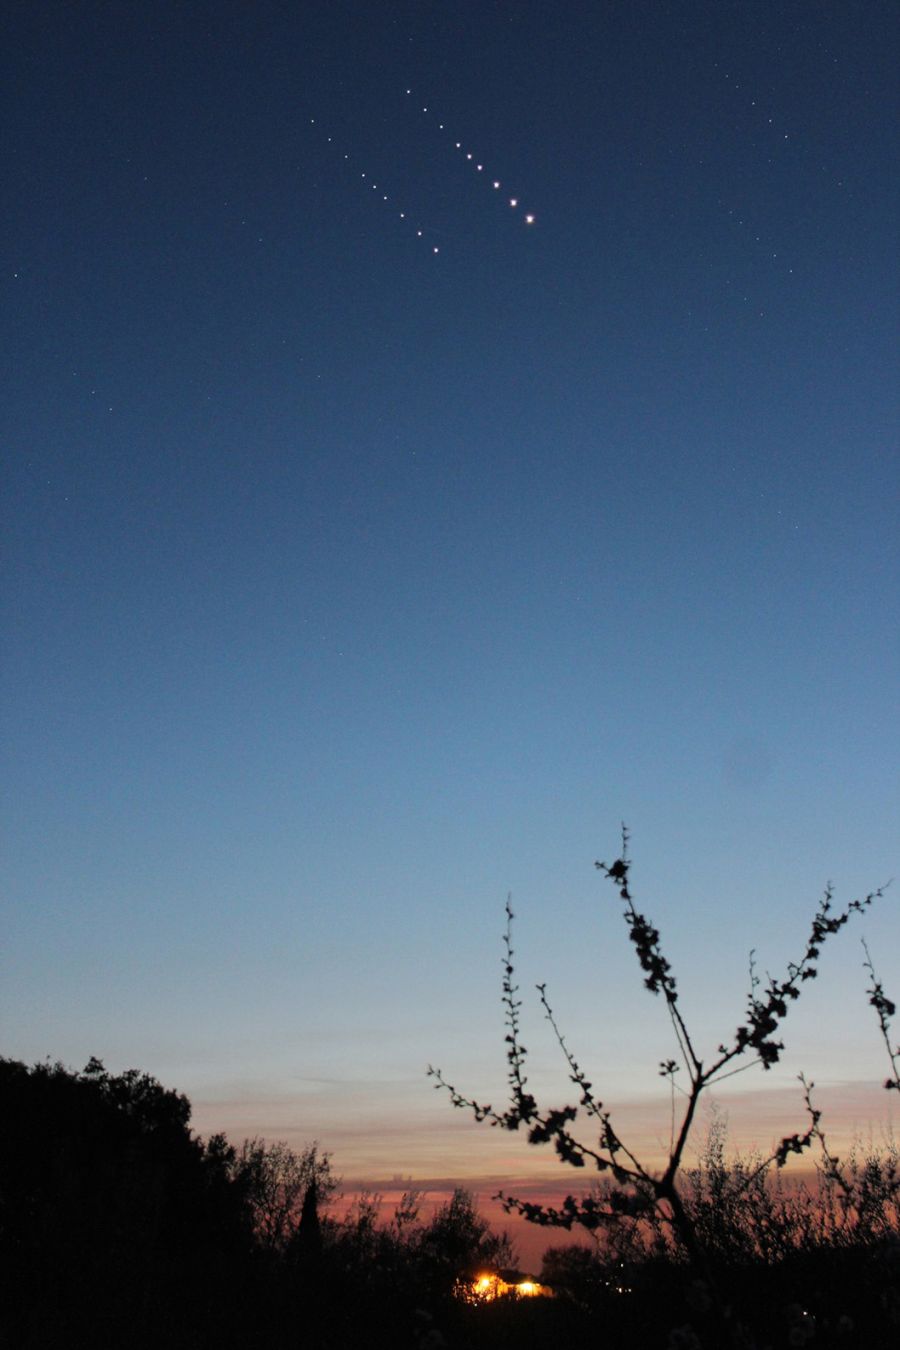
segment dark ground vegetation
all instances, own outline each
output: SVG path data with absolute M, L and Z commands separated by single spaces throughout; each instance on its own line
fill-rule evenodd
M 380 1222 L 377 1197 L 363 1197 L 340 1219 L 327 1207 L 337 1185 L 326 1153 L 253 1139 L 236 1148 L 220 1135 L 203 1141 L 191 1131 L 188 1099 L 135 1070 L 115 1076 L 93 1059 L 80 1074 L 58 1065 L 0 1060 L 0 1350 L 244 1350 L 505 1350 L 551 1350 L 572 1345 L 612 1350 L 893 1349 L 900 1344 L 900 1157 L 894 1144 L 835 1157 L 812 1089 L 803 1081 L 808 1128 L 786 1136 L 768 1158 L 728 1159 L 723 1122 L 715 1116 L 695 1168 L 684 1162 L 701 1098 L 716 1084 L 756 1063 L 768 1070 L 781 1057 L 783 1020 L 807 981 L 817 976 L 821 946 L 883 894 L 879 889 L 835 913 L 829 889 L 815 911 L 803 955 L 779 977 L 758 978 L 753 958 L 744 1020 L 709 1056 L 701 1057 L 684 1018 L 675 979 L 656 929 L 633 901 L 626 831 L 621 856 L 612 865 L 596 864 L 615 886 L 647 989 L 663 998 L 678 1055 L 659 1064 L 672 1100 L 672 1138 L 667 1166 L 652 1170 L 628 1147 L 559 1030 L 544 986 L 538 986 L 541 1005 L 562 1051 L 578 1104 L 543 1108 L 527 1087 L 508 905 L 503 984 L 510 1105 L 503 1113 L 464 1097 L 434 1069 L 435 1084 L 476 1118 L 548 1146 L 587 1181 L 556 1208 L 505 1196 L 506 1208 L 569 1238 L 548 1249 L 540 1277 L 556 1296 L 478 1300 L 470 1281 L 491 1269 L 514 1287 L 515 1255 L 506 1237 L 494 1235 L 461 1189 L 425 1223 L 417 1193 L 407 1193 L 389 1221 Z M 867 991 L 890 1067 L 885 1089 L 900 1092 L 900 1052 L 890 1030 L 895 1010 L 866 951 Z M 782 1169 L 791 1155 L 813 1156 L 815 1182 L 789 1185 Z M 572 1245 L 573 1229 L 588 1245 Z
M 698 1045 L 685 1017 L 681 993 L 658 930 L 635 902 L 628 830 L 623 825 L 620 857 L 595 867 L 614 886 L 646 990 L 663 1001 L 676 1053 L 658 1064 L 671 1096 L 671 1140 L 663 1167 L 648 1166 L 623 1136 L 561 1031 L 544 984 L 536 990 L 568 1071 L 570 1101 L 560 1106 L 541 1105 L 529 1087 L 512 939 L 513 911 L 508 900 L 501 1000 L 505 1010 L 508 1105 L 503 1111 L 465 1096 L 436 1067 L 428 1070 L 438 1088 L 481 1123 L 523 1135 L 530 1145 L 550 1146 L 562 1163 L 597 1179 L 557 1207 L 503 1195 L 505 1208 L 549 1229 L 590 1233 L 600 1254 L 590 1290 L 569 1298 L 607 1345 L 664 1345 L 674 1350 L 752 1350 L 799 1345 L 900 1345 L 900 1161 L 895 1147 L 841 1161 L 830 1148 L 812 1085 L 802 1078 L 807 1128 L 786 1135 L 768 1157 L 726 1164 L 721 1132 L 713 1129 L 699 1168 L 687 1169 L 686 1150 L 695 1133 L 700 1103 L 723 1081 L 758 1066 L 766 1072 L 782 1058 L 784 1022 L 809 981 L 818 978 L 822 947 L 884 896 L 883 886 L 836 910 L 830 885 L 815 910 L 801 955 L 779 976 L 759 976 L 754 951 L 749 954 L 749 990 L 742 1020 L 711 1052 Z M 864 943 L 868 993 L 890 1068 L 885 1090 L 900 1091 L 900 1047 L 892 1040 L 891 1021 L 895 1013 Z M 815 1156 L 818 1186 L 788 1190 L 780 1179 L 790 1157 Z M 569 1262 L 584 1263 L 584 1256 L 569 1253 Z
M 151 1350 L 228 1350 L 236 1346 L 275 1350 L 348 1350 L 362 1346 L 422 1350 L 552 1350 L 559 1346 L 715 1348 L 710 1292 L 660 1221 L 607 1227 L 602 1244 L 550 1247 L 540 1276 L 556 1288 L 557 1298 L 468 1303 L 459 1297 L 459 1284 L 486 1268 L 509 1268 L 516 1258 L 507 1241 L 493 1234 L 462 1190 L 424 1223 L 416 1194 L 406 1196 L 389 1221 L 379 1223 L 376 1199 L 363 1197 L 344 1219 L 329 1217 L 328 1199 L 336 1186 L 327 1157 L 312 1146 L 301 1153 L 253 1139 L 236 1150 L 220 1135 L 203 1142 L 190 1131 L 188 1100 L 135 1070 L 114 1077 L 93 1060 L 83 1072 L 0 1060 L 3 1147 L 0 1151 L 0 1253 L 3 1275 L 0 1345 L 9 1350 Z M 734 1303 L 756 1346 L 887 1347 L 900 1343 L 900 1236 L 897 1153 L 861 1154 L 840 1165 L 841 1185 L 822 1167 L 815 1186 L 781 1185 L 753 1162 L 726 1162 L 722 1127 L 713 1123 L 699 1166 L 683 1176 L 682 1198 L 726 1297 Z

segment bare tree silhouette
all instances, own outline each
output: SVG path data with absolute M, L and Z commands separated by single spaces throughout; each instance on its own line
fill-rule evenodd
M 617 887 L 629 936 L 644 975 L 645 988 L 665 1001 L 677 1048 L 677 1057 L 660 1062 L 660 1073 L 684 1101 L 679 1122 L 674 1121 L 667 1161 L 661 1171 L 649 1168 L 614 1127 L 610 1110 L 600 1100 L 559 1027 L 543 983 L 537 986 L 540 1002 L 568 1066 L 570 1081 L 580 1093 L 577 1103 L 544 1109 L 529 1090 L 526 1072 L 526 1049 L 521 1040 L 519 988 L 515 980 L 511 901 L 506 902 L 502 997 L 505 1012 L 510 1107 L 502 1112 L 462 1095 L 437 1068 L 428 1067 L 437 1089 L 447 1091 L 454 1106 L 470 1110 L 477 1120 L 514 1132 L 524 1127 L 531 1145 L 551 1144 L 562 1162 L 606 1175 L 607 1186 L 585 1197 L 568 1196 L 558 1208 L 500 1193 L 505 1207 L 538 1224 L 568 1229 L 578 1225 L 593 1233 L 605 1226 L 651 1221 L 668 1229 L 703 1278 L 714 1288 L 709 1255 L 679 1186 L 686 1148 L 701 1099 L 710 1088 L 758 1063 L 767 1071 L 779 1061 L 784 1047 L 780 1034 L 791 1004 L 799 998 L 804 983 L 817 977 L 821 947 L 855 915 L 864 913 L 884 891 L 881 886 L 835 913 L 830 884 L 814 913 L 803 955 L 779 978 L 769 976 L 763 987 L 751 955 L 749 996 L 744 1020 L 708 1059 L 701 1058 L 681 1009 L 675 976 L 662 948 L 659 931 L 635 905 L 630 883 L 629 831 L 623 825 L 621 855 L 611 864 L 596 862 L 597 869 Z M 809 1094 L 813 1084 L 804 1084 L 810 1127 L 785 1136 L 769 1158 L 761 1160 L 746 1182 L 823 1140 L 819 1114 Z M 886 1020 L 894 1010 L 870 968 L 873 984 L 869 997 L 877 1011 L 895 1071 L 897 1053 L 891 1050 Z M 589 1120 L 597 1133 L 592 1144 L 572 1132 L 577 1119 Z M 687 1081 L 683 1088 L 675 1077 L 683 1070 Z

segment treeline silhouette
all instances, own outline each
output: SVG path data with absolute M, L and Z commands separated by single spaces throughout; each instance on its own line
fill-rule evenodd
M 337 1185 L 328 1156 L 312 1145 L 297 1154 L 285 1144 L 250 1139 L 237 1149 L 221 1134 L 204 1141 L 191 1132 L 189 1099 L 135 1069 L 114 1076 L 95 1058 L 80 1073 L 50 1062 L 31 1066 L 6 1058 L 0 1061 L 0 1345 L 11 1350 L 117 1350 L 310 1347 L 399 1346 L 436 1347 L 457 1342 L 455 1327 L 468 1311 L 453 1294 L 458 1282 L 486 1266 L 509 1266 L 515 1256 L 506 1237 L 494 1235 L 466 1192 L 459 1190 L 426 1223 L 419 1220 L 420 1196 L 410 1191 L 386 1225 L 379 1225 L 377 1197 L 364 1196 L 340 1219 L 323 1212 Z
M 492 1233 L 467 1192 L 459 1190 L 425 1222 L 421 1195 L 410 1190 L 384 1222 L 377 1196 L 360 1196 L 347 1213 L 327 1208 L 338 1186 L 328 1153 L 250 1138 L 237 1148 L 221 1134 L 204 1141 L 191 1131 L 189 1100 L 135 1069 L 111 1075 L 97 1059 L 76 1073 L 59 1064 L 0 1061 L 0 1259 L 5 1292 L 0 1310 L 0 1350 L 126 1349 L 217 1350 L 250 1346 L 264 1350 L 408 1347 L 412 1350 L 549 1350 L 566 1344 L 595 1343 L 609 1350 L 778 1350 L 782 1347 L 894 1347 L 900 1343 L 900 1157 L 893 1143 L 836 1157 L 810 1083 L 802 1080 L 808 1128 L 786 1135 L 768 1157 L 726 1159 L 724 1124 L 715 1116 L 695 1168 L 686 1163 L 701 1099 L 720 1083 L 756 1063 L 766 1070 L 781 1059 L 786 1014 L 818 971 L 822 946 L 881 899 L 883 887 L 835 912 L 829 887 L 812 917 L 805 946 L 783 975 L 760 978 L 751 952 L 746 1010 L 736 1030 L 702 1058 L 681 1009 L 680 994 L 658 930 L 633 899 L 627 829 L 619 858 L 596 866 L 615 885 L 646 988 L 664 1001 L 677 1053 L 658 1066 L 670 1092 L 671 1140 L 665 1167 L 651 1167 L 626 1143 L 560 1030 L 543 984 L 539 1001 L 562 1052 L 577 1102 L 547 1109 L 529 1089 L 512 943 L 513 912 L 508 902 L 502 983 L 510 1105 L 502 1112 L 464 1096 L 433 1068 L 436 1086 L 477 1119 L 553 1149 L 560 1161 L 596 1178 L 556 1207 L 505 1195 L 505 1207 L 548 1229 L 581 1232 L 585 1245 L 560 1244 L 547 1251 L 539 1281 L 522 1279 L 509 1238 Z M 885 1089 L 900 1092 L 900 1051 L 891 1032 L 895 1011 L 866 948 L 867 991 L 890 1068 Z M 815 1158 L 815 1183 L 787 1184 L 781 1169 L 794 1154 Z
M 507 1236 L 493 1233 L 467 1193 L 460 1189 L 426 1221 L 421 1217 L 422 1196 L 410 1190 L 387 1220 L 380 1220 L 378 1197 L 363 1195 L 346 1213 L 328 1212 L 337 1184 L 329 1157 L 313 1143 L 299 1152 L 254 1138 L 235 1148 L 221 1134 L 204 1141 L 191 1132 L 189 1100 L 135 1069 L 113 1076 L 95 1059 L 80 1073 L 58 1065 L 0 1060 L 0 1257 L 3 1281 L 0 1345 L 15 1350 L 259 1347 L 263 1350 L 348 1350 L 352 1347 L 407 1347 L 411 1350 L 550 1350 L 567 1344 L 719 1350 L 708 1324 L 713 1300 L 686 1247 L 652 1207 L 604 1225 L 594 1244 L 550 1246 L 539 1275 L 556 1297 L 480 1301 L 474 1277 L 490 1269 L 512 1279 L 517 1256 Z M 835 1171 L 825 1160 L 814 1184 L 788 1185 L 754 1159 L 726 1160 L 724 1124 L 715 1117 L 697 1166 L 684 1172 L 680 1199 L 725 1297 L 748 1329 L 747 1347 L 894 1347 L 900 1334 L 900 1159 L 892 1146 L 851 1156 Z M 616 1192 L 602 1180 L 581 1203 L 608 1209 Z

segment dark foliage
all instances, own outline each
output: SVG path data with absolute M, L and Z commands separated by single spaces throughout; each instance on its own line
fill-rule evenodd
M 6 1290 L 2 1312 L 4 1345 L 39 1350 L 91 1343 L 97 1346 L 235 1345 L 246 1314 L 242 1291 L 251 1238 L 239 1190 L 228 1182 L 233 1153 L 221 1136 L 204 1145 L 188 1129 L 190 1109 L 187 1099 L 134 1070 L 113 1077 L 95 1059 L 79 1074 L 48 1063 L 34 1067 L 0 1060 L 0 1257 Z
M 318 1208 L 334 1194 L 338 1184 L 331 1171 L 329 1154 L 320 1154 L 316 1143 L 306 1146 L 299 1154 L 282 1141 L 267 1143 L 263 1138 L 246 1139 L 236 1152 L 229 1168 L 229 1176 L 240 1190 L 257 1243 L 270 1253 L 283 1252 L 300 1238 L 300 1228 L 307 1234 L 318 1226 Z
M 378 1222 L 378 1197 L 364 1196 L 342 1220 L 319 1210 L 334 1184 L 326 1158 L 313 1145 L 297 1154 L 255 1139 L 236 1151 L 219 1135 L 204 1143 L 190 1133 L 188 1100 L 135 1070 L 115 1077 L 94 1060 L 81 1075 L 60 1067 L 0 1061 L 4 1144 L 0 1158 L 0 1237 L 4 1274 L 0 1345 L 11 1350 L 197 1348 L 252 1346 L 264 1350 L 552 1350 L 566 1344 L 601 1344 L 608 1350 L 645 1346 L 669 1350 L 722 1346 L 712 1289 L 693 1269 L 691 1252 L 649 1196 L 603 1176 L 579 1213 L 618 1214 L 619 1222 L 597 1221 L 595 1246 L 550 1249 L 541 1274 L 557 1297 L 474 1305 L 459 1297 L 461 1284 L 484 1270 L 516 1265 L 509 1239 L 492 1233 L 468 1194 L 460 1189 L 425 1223 L 417 1193 L 407 1193 L 388 1222 Z M 783 1187 L 774 1161 L 724 1161 L 724 1132 L 714 1124 L 697 1167 L 682 1174 L 681 1201 L 692 1231 L 707 1253 L 720 1290 L 748 1332 L 745 1347 L 888 1347 L 900 1334 L 900 1242 L 897 1235 L 900 1164 L 893 1150 L 834 1158 L 817 1119 L 814 1131 L 822 1159 L 817 1187 Z M 300 1206 L 297 1176 L 307 1182 Z
M 881 1036 L 885 1046 L 891 1067 L 891 1073 L 884 1083 L 886 1090 L 900 1090 L 900 1045 L 893 1044 L 891 1038 L 891 1022 L 896 1013 L 896 1005 L 885 993 L 883 985 L 877 975 L 867 946 L 863 940 L 863 945 L 866 955 L 864 966 L 869 973 L 871 983 L 867 991 L 870 1005 L 875 1009 Z
M 683 1290 L 686 1270 L 706 1306 L 674 1337 L 686 1346 L 747 1346 L 757 1343 L 740 1308 L 733 1280 L 736 1257 L 723 1253 L 708 1222 L 708 1207 L 686 1196 L 683 1173 L 684 1155 L 702 1097 L 711 1087 L 757 1063 L 766 1071 L 779 1062 L 784 1046 L 780 1037 L 784 1021 L 806 982 L 816 978 L 822 945 L 884 893 L 880 887 L 835 913 L 830 886 L 815 910 L 801 960 L 789 963 L 783 977 L 768 976 L 763 988 L 751 952 L 750 987 L 745 1016 L 732 1035 L 709 1056 L 701 1059 L 682 1013 L 676 979 L 663 951 L 659 931 L 635 905 L 631 887 L 628 831 L 623 826 L 621 855 L 612 864 L 595 864 L 618 892 L 628 933 L 648 990 L 665 1001 L 678 1055 L 660 1062 L 660 1074 L 670 1082 L 672 1097 L 672 1133 L 667 1163 L 658 1171 L 648 1168 L 615 1130 L 610 1115 L 558 1027 L 544 984 L 537 986 L 540 1002 L 564 1057 L 578 1100 L 558 1107 L 542 1107 L 528 1087 L 512 941 L 513 911 L 507 901 L 502 997 L 505 1012 L 509 1106 L 503 1112 L 463 1096 L 436 1068 L 428 1068 L 438 1089 L 447 1091 L 454 1106 L 469 1110 L 477 1120 L 512 1132 L 524 1127 L 529 1144 L 551 1144 L 561 1162 L 601 1174 L 603 1180 L 589 1195 L 570 1195 L 557 1207 L 501 1195 L 506 1208 L 539 1225 L 567 1230 L 576 1227 L 640 1257 L 634 1279 L 645 1280 L 651 1257 L 660 1265 L 654 1278 L 660 1290 L 670 1277 Z M 861 1193 L 829 1152 L 810 1084 L 804 1083 L 808 1128 L 785 1136 L 769 1158 L 761 1161 L 753 1175 L 738 1175 L 739 1193 L 818 1142 L 826 1184 L 842 1197 L 847 1213 L 860 1213 Z M 884 1086 L 896 1089 L 898 1049 L 890 1041 L 890 1019 L 895 1012 L 867 956 L 872 1003 L 893 1070 Z M 896 1169 L 888 1168 L 879 1181 L 892 1206 L 893 1226 L 888 1243 L 896 1241 Z M 800 1269 L 800 1254 L 784 1254 L 779 1270 Z M 811 1323 L 792 1327 L 790 1343 L 802 1344 Z M 591 1127 L 591 1138 L 575 1132 L 576 1122 Z M 676 1090 L 684 1104 L 676 1126 Z M 666 1314 L 670 1321 L 677 1303 L 674 1292 Z M 685 1070 L 685 1086 L 675 1082 L 680 1069 Z M 746 1257 L 759 1266 L 759 1252 Z M 865 1244 L 854 1240 L 855 1253 Z
M 484 1265 L 510 1266 L 515 1258 L 507 1238 L 493 1234 L 467 1193 L 459 1189 L 428 1223 L 419 1222 L 419 1196 L 409 1193 L 389 1224 L 379 1225 L 375 1198 L 363 1198 L 346 1219 L 336 1220 L 323 1211 L 336 1186 L 327 1157 L 312 1144 L 297 1154 L 283 1144 L 254 1139 L 235 1150 L 221 1134 L 204 1142 L 191 1133 L 189 1100 L 136 1070 L 113 1076 L 95 1059 L 80 1074 L 55 1063 L 35 1066 L 0 1059 L 0 1260 L 4 1276 L 0 1308 L 0 1346 L 5 1350 L 152 1350 L 228 1350 L 252 1346 L 264 1350 L 345 1350 L 361 1345 L 439 1350 L 440 1345 L 468 1344 L 467 1308 L 455 1297 L 456 1287 Z
M 684 1166 L 685 1149 L 701 1093 L 748 1061 L 768 1067 L 780 1057 L 780 1025 L 805 980 L 815 977 L 820 944 L 871 903 L 878 891 L 833 915 L 829 892 L 816 912 L 803 958 L 762 990 L 752 962 L 747 1014 L 731 1040 L 705 1063 L 698 1058 L 681 1014 L 675 977 L 661 950 L 659 933 L 631 901 L 627 848 L 604 872 L 615 883 L 646 984 L 667 1006 L 680 1056 L 659 1064 L 675 1098 L 677 1072 L 686 1069 L 685 1108 L 662 1174 L 651 1173 L 623 1141 L 558 1027 L 543 985 L 538 992 L 578 1093 L 576 1103 L 544 1110 L 528 1089 L 508 907 L 503 973 L 510 1107 L 501 1113 L 450 1090 L 452 1100 L 497 1127 L 523 1131 L 531 1144 L 551 1144 L 561 1160 L 596 1176 L 591 1190 L 554 1208 L 508 1197 L 506 1206 L 549 1228 L 589 1233 L 592 1246 L 550 1248 L 541 1275 L 556 1297 L 473 1299 L 471 1281 L 486 1269 L 508 1274 L 516 1256 L 507 1237 L 492 1233 L 469 1194 L 459 1189 L 426 1223 L 420 1218 L 421 1196 L 410 1191 L 384 1223 L 377 1196 L 363 1196 L 343 1219 L 327 1210 L 336 1185 L 327 1153 L 253 1139 L 236 1149 L 220 1134 L 204 1142 L 191 1132 L 188 1099 L 134 1069 L 114 1076 L 94 1059 L 78 1074 L 61 1066 L 0 1060 L 0 1259 L 4 1278 L 0 1306 L 0 1350 L 230 1350 L 250 1346 L 268 1350 L 545 1350 L 571 1344 L 687 1350 L 884 1347 L 900 1344 L 900 1160 L 894 1147 L 834 1155 L 809 1083 L 803 1082 L 808 1128 L 786 1136 L 770 1157 L 725 1161 L 724 1127 L 715 1119 L 696 1168 Z M 892 1067 L 886 1086 L 896 1091 L 898 1050 L 890 1038 L 894 1010 L 867 951 L 868 993 Z M 816 1185 L 787 1185 L 780 1169 L 789 1156 L 813 1148 L 819 1163 Z M 583 1120 L 591 1121 L 595 1138 L 587 1143 L 572 1131 Z

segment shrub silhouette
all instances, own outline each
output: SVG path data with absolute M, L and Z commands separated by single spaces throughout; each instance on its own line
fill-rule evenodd
M 320 1154 L 317 1142 L 311 1143 L 298 1154 L 284 1141 L 269 1143 L 263 1138 L 246 1139 L 236 1153 L 230 1170 L 233 1180 L 241 1188 L 258 1244 L 270 1251 L 281 1252 L 296 1239 L 305 1208 L 307 1229 L 314 1226 L 319 1204 L 326 1204 L 339 1185 L 331 1170 L 330 1156 L 326 1153 Z
M 900 1090 L 900 1045 L 893 1045 L 891 1039 L 891 1022 L 896 1012 L 896 1007 L 892 1000 L 886 996 L 883 985 L 877 976 L 867 945 L 864 940 L 862 944 L 866 955 L 864 967 L 869 973 L 871 983 L 867 991 L 870 1005 L 875 1009 L 881 1037 L 885 1046 L 891 1067 L 891 1071 L 884 1083 L 885 1090 Z
M 882 893 L 878 890 L 834 914 L 829 890 L 815 913 L 802 959 L 763 986 L 753 967 L 746 1016 L 731 1038 L 703 1062 L 682 1016 L 677 987 L 657 931 L 632 900 L 626 834 L 620 859 L 599 868 L 616 887 L 646 986 L 665 1001 L 679 1055 L 659 1065 L 675 1099 L 676 1075 L 684 1074 L 683 1109 L 664 1169 L 653 1173 L 621 1138 L 557 1026 L 544 986 L 538 992 L 578 1093 L 575 1104 L 544 1110 L 528 1088 L 512 947 L 512 910 L 508 903 L 503 984 L 511 1107 L 502 1112 L 464 1098 L 433 1069 L 436 1083 L 481 1120 L 553 1146 L 561 1160 L 594 1177 L 591 1190 L 554 1208 L 503 1196 L 507 1209 L 554 1229 L 581 1229 L 595 1240 L 592 1248 L 550 1248 L 542 1272 L 560 1297 L 471 1304 L 459 1287 L 482 1268 L 516 1265 L 507 1235 L 492 1233 L 469 1192 L 459 1189 L 425 1222 L 420 1194 L 410 1190 L 384 1224 L 378 1197 L 365 1194 L 343 1218 L 323 1209 L 336 1184 L 327 1152 L 252 1139 L 236 1150 L 222 1134 L 203 1141 L 191 1132 L 189 1100 L 135 1069 L 115 1076 L 94 1059 L 79 1074 L 56 1064 L 0 1060 L 0 1253 L 0 1345 L 21 1350 L 104 1349 L 241 1350 L 338 1350 L 365 1345 L 371 1350 L 545 1350 L 602 1339 L 609 1350 L 646 1346 L 694 1348 L 877 1347 L 900 1344 L 900 1156 L 891 1143 L 879 1151 L 858 1146 L 841 1160 L 828 1139 L 811 1084 L 803 1083 L 808 1127 L 786 1137 L 770 1156 L 726 1160 L 724 1123 L 715 1117 L 695 1167 L 684 1162 L 706 1089 L 757 1061 L 767 1070 L 781 1056 L 781 1025 L 807 979 L 815 977 L 821 945 Z M 867 991 L 892 1069 L 884 1087 L 896 1092 L 899 1051 L 891 1037 L 894 1009 L 866 948 Z M 788 1156 L 812 1148 L 818 1163 L 815 1182 L 789 1183 L 780 1170 Z M 584 1143 L 574 1129 L 586 1119 L 598 1138 Z
M 723 1241 L 748 1236 L 726 1220 L 718 1232 L 708 1219 L 726 1195 L 730 1204 L 763 1194 L 766 1174 L 819 1142 L 825 1176 L 852 1208 L 862 1197 L 829 1154 L 810 1085 L 804 1082 L 808 1129 L 785 1136 L 769 1158 L 760 1160 L 752 1169 L 727 1172 L 720 1166 L 707 1169 L 699 1192 L 683 1185 L 684 1156 L 701 1100 L 710 1088 L 758 1063 L 767 1071 L 779 1061 L 784 1047 L 780 1035 L 791 1004 L 799 998 L 804 984 L 817 976 L 822 945 L 884 893 L 882 886 L 835 913 L 830 885 L 814 913 L 803 955 L 779 978 L 769 976 L 763 986 L 751 957 L 750 986 L 745 1018 L 708 1059 L 701 1058 L 681 1010 L 677 982 L 661 944 L 660 932 L 636 906 L 630 883 L 629 832 L 623 826 L 621 855 L 609 865 L 599 862 L 595 866 L 616 887 L 646 988 L 664 1001 L 676 1042 L 677 1056 L 660 1062 L 660 1074 L 671 1084 L 674 1113 L 675 1090 L 679 1086 L 684 1102 L 680 1120 L 674 1127 L 666 1165 L 658 1172 L 645 1165 L 614 1127 L 610 1110 L 602 1103 L 559 1028 L 544 985 L 537 985 L 541 1005 L 565 1059 L 578 1102 L 550 1108 L 541 1106 L 528 1087 L 512 941 L 513 910 L 507 900 L 502 999 L 505 1010 L 509 1106 L 502 1112 L 463 1095 L 433 1066 L 428 1069 L 437 1089 L 447 1091 L 454 1106 L 472 1111 L 475 1119 L 512 1132 L 524 1130 L 531 1145 L 551 1145 L 562 1162 L 578 1169 L 589 1168 L 603 1176 L 603 1184 L 584 1197 L 567 1196 L 559 1208 L 500 1194 L 505 1206 L 531 1222 L 568 1230 L 578 1226 L 593 1234 L 615 1232 L 617 1242 L 647 1255 L 649 1242 L 659 1252 L 682 1256 L 703 1288 L 713 1344 L 740 1344 L 745 1335 L 718 1285 Z M 889 1038 L 889 1020 L 894 1011 L 870 965 L 870 1001 L 876 1009 L 896 1080 L 897 1059 Z M 597 1141 L 589 1144 L 573 1130 L 579 1118 L 592 1124 Z M 683 1071 L 687 1083 L 681 1088 L 675 1077 Z M 721 1192 L 715 1198 L 709 1192 L 714 1182 Z M 890 1189 L 892 1173 L 881 1179 Z
M 5 1345 L 41 1348 L 82 1344 L 88 1331 L 91 1344 L 129 1346 L 230 1344 L 243 1316 L 236 1275 L 248 1252 L 250 1236 L 238 1192 L 228 1181 L 233 1152 L 220 1135 L 205 1145 L 189 1131 L 190 1106 L 186 1098 L 135 1070 L 111 1076 L 95 1058 L 78 1074 L 56 1063 L 33 1066 L 0 1059 L 0 1095 L 4 1104 L 0 1126 L 0 1258 L 7 1290 L 3 1308 Z

